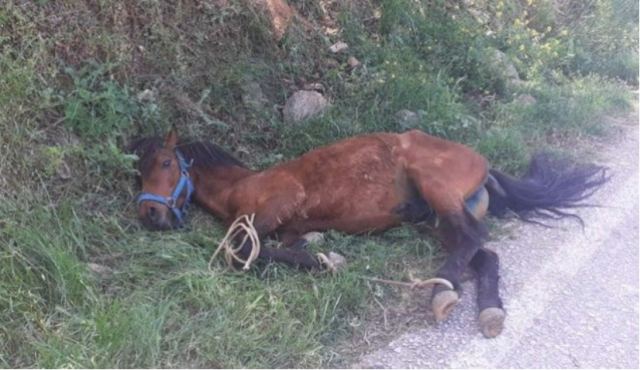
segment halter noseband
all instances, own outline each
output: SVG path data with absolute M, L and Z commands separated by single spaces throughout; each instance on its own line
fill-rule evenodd
M 172 211 L 180 226 L 182 226 L 184 222 L 184 217 L 186 214 L 191 197 L 194 190 L 194 186 L 188 173 L 191 164 L 186 162 L 186 161 L 180 152 L 177 149 L 175 152 L 178 159 L 180 170 L 180 178 L 175 188 L 170 196 L 168 197 L 146 192 L 141 192 L 136 199 L 138 204 L 145 201 L 153 201 L 165 205 Z M 186 196 L 182 207 L 177 207 L 176 203 L 181 194 L 184 192 L 186 187 Z

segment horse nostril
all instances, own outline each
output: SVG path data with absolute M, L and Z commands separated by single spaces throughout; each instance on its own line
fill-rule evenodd
M 155 207 L 154 206 L 150 206 L 148 210 L 150 219 L 154 220 L 158 217 L 158 213 Z

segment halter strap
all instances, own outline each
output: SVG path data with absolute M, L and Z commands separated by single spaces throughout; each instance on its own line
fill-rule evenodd
M 170 196 L 167 197 L 152 193 L 146 192 L 141 192 L 136 199 L 138 204 L 147 201 L 157 202 L 166 206 L 171 210 L 177 220 L 178 220 L 179 226 L 183 226 L 184 220 L 194 189 L 194 187 L 188 172 L 191 164 L 186 162 L 186 161 L 180 152 L 176 149 L 176 155 L 178 159 L 180 170 L 180 178 Z M 186 189 L 185 201 L 181 207 L 177 207 L 176 202 Z

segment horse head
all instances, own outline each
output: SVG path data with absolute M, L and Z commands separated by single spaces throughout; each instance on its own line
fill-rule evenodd
M 132 146 L 133 151 L 140 156 L 138 167 L 141 176 L 142 190 L 137 198 L 138 210 L 138 216 L 144 226 L 154 230 L 165 230 L 182 226 L 184 222 L 184 216 L 194 190 L 193 183 L 188 172 L 190 165 L 178 149 L 178 135 L 173 128 L 163 141 L 158 138 L 147 138 L 136 141 Z

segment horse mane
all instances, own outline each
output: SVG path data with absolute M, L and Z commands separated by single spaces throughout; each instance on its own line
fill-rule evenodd
M 194 165 L 203 166 L 207 168 L 211 168 L 221 166 L 237 166 L 247 168 L 244 164 L 229 153 L 224 150 L 219 146 L 210 142 L 196 141 L 198 142 L 193 142 L 179 143 L 177 147 L 184 156 L 187 161 L 193 160 Z
M 196 141 L 188 141 L 178 143 L 177 148 L 182 154 L 188 162 L 193 161 L 193 165 L 208 168 L 212 168 L 222 166 L 237 166 L 247 168 L 244 164 L 219 146 L 210 142 Z M 138 168 L 143 177 L 151 171 L 153 154 L 164 145 L 164 140 L 157 135 L 152 137 L 146 137 L 135 140 L 129 145 L 129 152 L 136 154 L 140 158 L 138 162 Z

